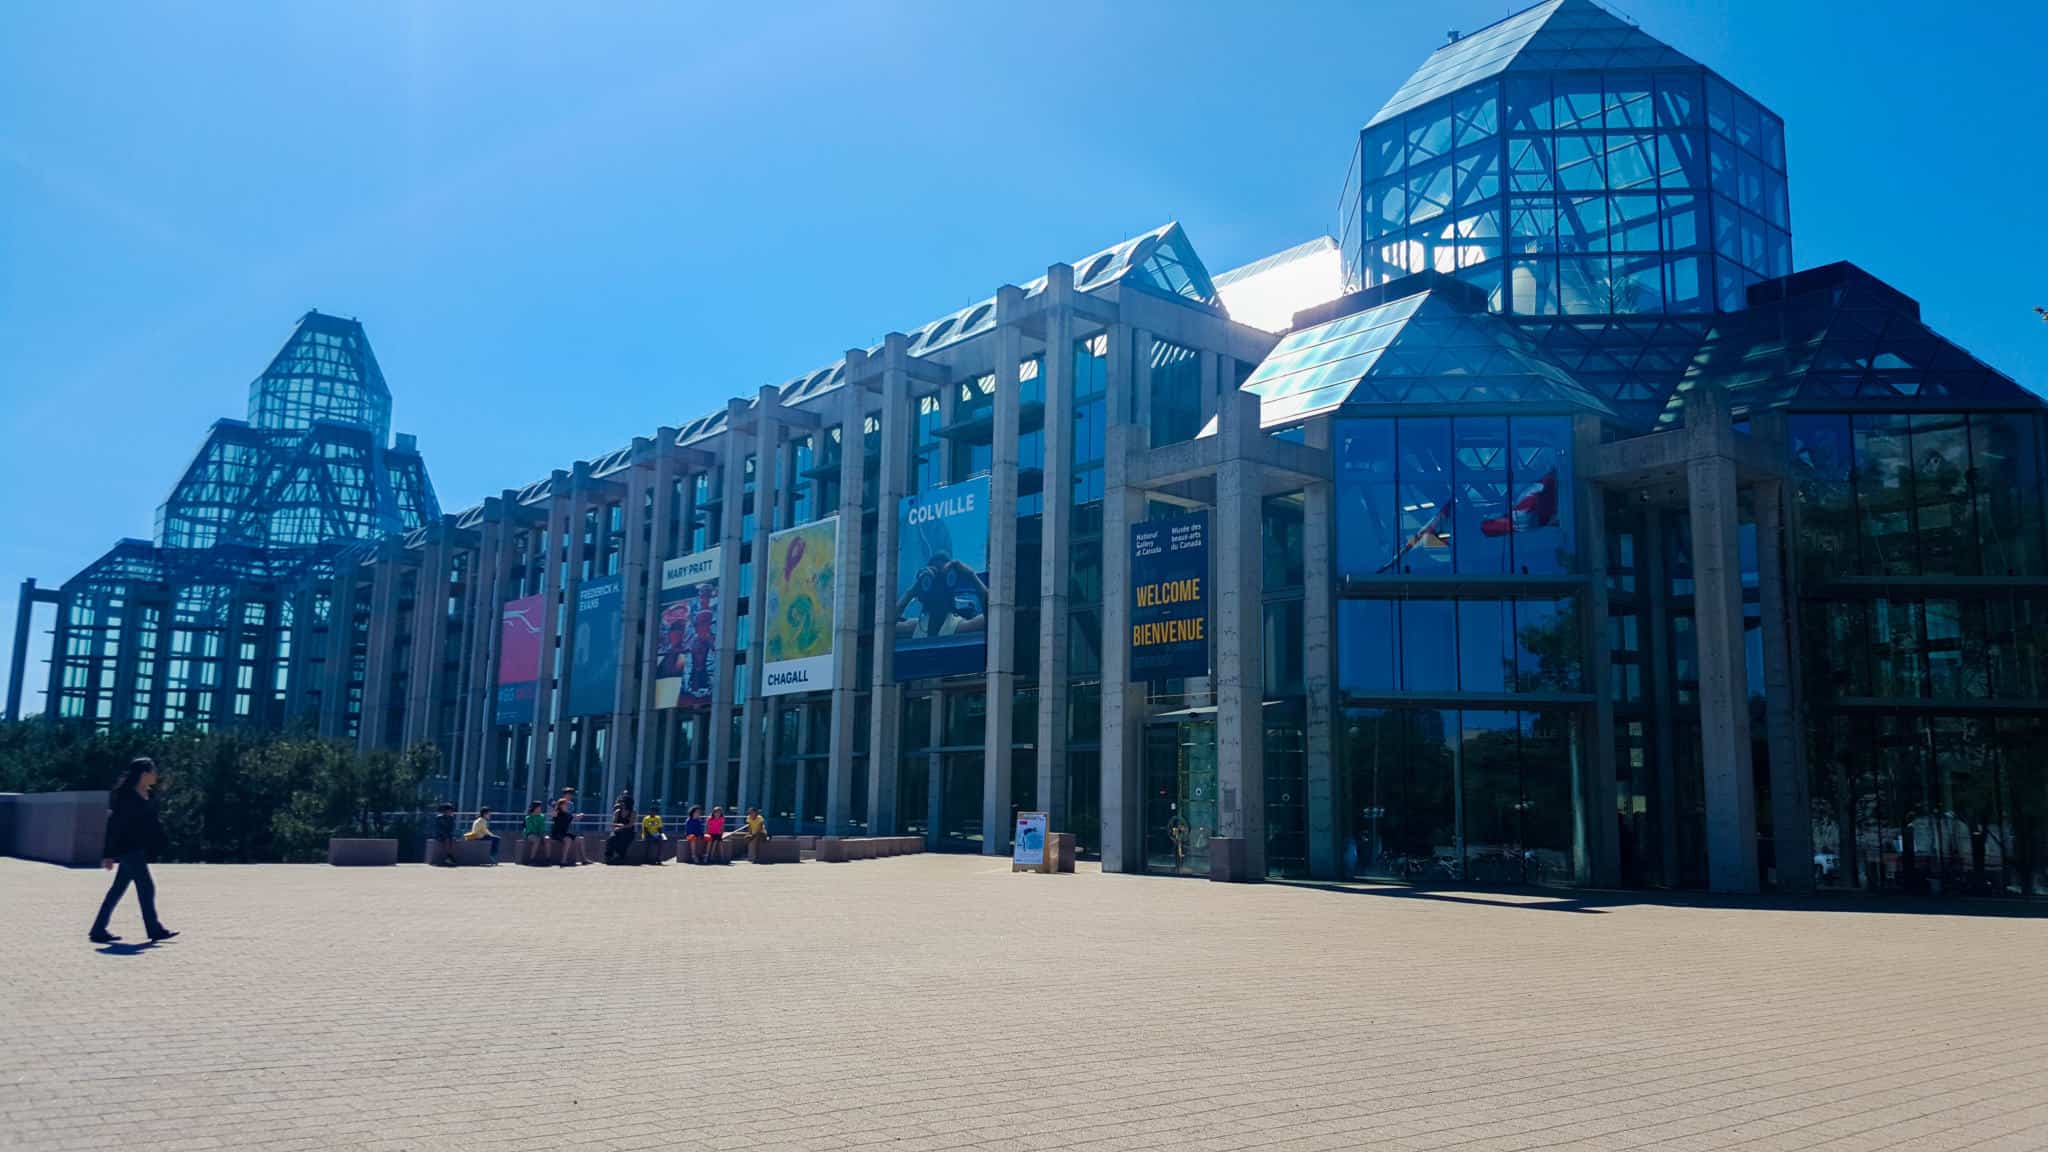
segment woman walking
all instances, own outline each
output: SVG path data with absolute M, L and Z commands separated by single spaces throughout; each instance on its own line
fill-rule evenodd
M 121 939 L 108 931 L 110 917 L 131 883 L 135 886 L 147 935 L 152 942 L 167 940 L 179 934 L 164 927 L 156 914 L 154 882 L 148 867 L 149 857 L 163 849 L 166 840 L 151 792 L 158 778 L 155 764 L 149 758 L 134 759 L 111 794 L 105 839 L 103 867 L 116 872 L 88 938 L 94 943 L 107 944 Z

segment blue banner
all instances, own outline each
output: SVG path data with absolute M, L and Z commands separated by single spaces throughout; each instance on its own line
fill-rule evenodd
M 1209 573 L 1209 514 L 1205 511 L 1137 523 L 1131 528 L 1131 679 L 1146 681 L 1207 676 L 1210 672 L 1208 587 Z
M 978 673 L 985 670 L 990 479 L 986 475 L 903 498 L 899 515 L 898 598 L 895 615 L 895 674 L 897 681 Z
M 614 575 L 585 580 L 577 592 L 568 690 L 564 716 L 607 715 L 613 711 L 618 682 L 623 596 L 622 576 Z

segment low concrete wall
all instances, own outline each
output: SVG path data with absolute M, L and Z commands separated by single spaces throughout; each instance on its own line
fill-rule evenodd
M 915 836 L 879 837 L 828 837 L 817 838 L 816 859 L 821 862 L 843 862 L 923 852 L 925 845 L 924 838 Z
M 330 838 L 328 864 L 336 866 L 396 866 L 398 859 L 398 840 L 394 838 Z
M 0 808 L 0 837 L 8 855 L 72 866 L 96 866 L 102 858 L 109 793 L 102 791 L 21 794 L 10 796 Z

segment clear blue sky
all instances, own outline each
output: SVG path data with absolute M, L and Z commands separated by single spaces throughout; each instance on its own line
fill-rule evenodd
M 0 637 L 11 634 L 19 579 L 59 583 L 124 535 L 149 536 L 155 508 L 217 416 L 242 416 L 247 385 L 309 306 L 363 320 L 395 395 L 395 428 L 417 434 L 443 505 L 450 511 L 802 371 L 1168 219 L 1180 219 L 1214 271 L 1329 231 L 1354 132 L 1453 27 L 1472 32 L 1524 3 L 1220 4 L 1119 2 L 1098 4 L 597 5 L 465 4 L 8 5 L 0 14 L 0 414 Z M 2039 392 L 2048 384 L 2048 238 L 2048 88 L 2042 87 L 2048 6 L 1904 2 L 1699 5 L 1633 0 L 1617 9 L 1750 92 L 1787 120 L 1797 265 L 1852 259 L 1919 298 L 1932 325 Z

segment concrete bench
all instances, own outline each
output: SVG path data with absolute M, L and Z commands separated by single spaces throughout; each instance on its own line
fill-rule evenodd
M 537 849 L 530 847 L 526 838 L 522 837 L 514 845 L 512 858 L 517 864 L 540 866 L 549 866 L 560 863 L 555 856 L 554 841 L 543 838 Z M 573 837 L 567 841 L 576 860 L 583 863 L 588 861 L 579 838 Z
M 398 841 L 393 838 L 330 838 L 328 861 L 332 866 L 395 866 L 398 861 Z
M 783 837 L 751 842 L 747 849 L 748 859 L 755 864 L 799 863 L 802 859 L 802 846 L 796 838 Z
M 649 864 L 658 865 L 675 857 L 676 846 L 674 840 L 664 837 L 656 840 L 638 839 L 629 845 L 625 863 L 636 865 Z
M 880 858 L 924 851 L 923 837 L 901 836 L 897 837 L 820 837 L 817 842 L 816 857 L 820 862 L 841 862 Z
M 468 840 L 458 837 L 454 843 L 454 858 L 457 865 L 476 866 L 491 863 L 491 843 L 486 840 Z M 446 857 L 441 840 L 428 839 L 423 850 L 423 863 L 433 865 L 442 864 Z M 506 849 L 501 836 L 500 853 L 504 853 Z

